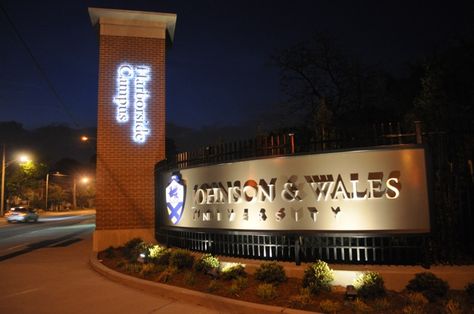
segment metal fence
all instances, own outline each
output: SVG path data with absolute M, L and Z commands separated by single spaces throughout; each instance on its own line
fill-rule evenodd
M 165 161 L 158 164 L 156 170 L 182 169 L 193 166 L 218 163 L 269 156 L 276 156 L 385 145 L 424 144 L 427 153 L 429 182 L 432 196 L 430 205 L 432 232 L 427 235 L 392 235 L 293 233 L 199 230 L 168 228 L 160 225 L 161 216 L 157 212 L 156 233 L 157 240 L 168 245 L 217 254 L 249 258 L 306 261 L 321 259 L 332 262 L 351 263 L 406 264 L 459 263 L 472 263 L 474 252 L 473 186 L 474 180 L 472 162 L 473 151 L 472 128 L 457 133 L 439 132 L 423 132 L 420 121 L 404 127 L 400 123 L 379 124 L 364 128 L 353 126 L 337 132 L 323 131 L 308 135 L 291 133 L 263 136 L 249 140 L 208 146 L 196 151 L 179 153 L 174 160 Z

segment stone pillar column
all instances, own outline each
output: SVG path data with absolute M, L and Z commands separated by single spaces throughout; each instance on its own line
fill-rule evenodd
M 98 113 L 96 187 L 96 228 L 93 239 L 93 250 L 98 251 L 111 246 L 118 246 L 135 237 L 139 237 L 148 241 L 154 241 L 155 208 L 154 185 L 154 165 L 165 158 L 165 55 L 166 45 L 173 40 L 176 15 L 172 14 L 93 8 L 88 8 L 92 24 L 98 26 L 100 51 L 99 58 Z

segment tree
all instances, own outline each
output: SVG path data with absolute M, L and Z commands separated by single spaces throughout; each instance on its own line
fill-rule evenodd
M 95 185 L 93 184 L 87 184 L 85 185 L 78 185 L 77 190 L 77 205 L 80 207 L 93 207 L 95 196 L 96 191 L 95 190 Z
M 393 101 L 389 100 L 389 89 L 390 77 L 382 71 L 364 66 L 353 58 L 346 56 L 334 40 L 324 34 L 318 33 L 310 41 L 296 45 L 284 50 L 272 57 L 273 64 L 280 68 L 280 79 L 282 91 L 287 95 L 287 110 L 286 115 L 295 117 L 297 121 L 302 121 L 304 126 L 314 132 L 317 137 L 325 138 L 329 128 L 345 127 L 349 124 L 372 123 L 376 121 L 383 120 L 389 115 L 388 104 L 392 105 Z M 390 109 L 398 107 L 390 105 Z
M 17 197 L 21 199 L 31 201 L 36 198 L 38 198 L 42 187 L 41 183 L 49 168 L 44 164 L 30 161 L 28 162 L 13 166 L 13 170 L 9 174 L 7 171 L 6 188 L 6 192 L 7 198 Z
M 67 199 L 69 199 L 69 193 L 60 186 L 61 185 L 55 184 L 49 184 L 48 193 L 48 200 L 53 206 L 57 206 Z
M 464 127 L 472 129 L 472 122 L 474 119 L 474 92 L 474 79 L 473 75 L 474 71 L 474 40 L 463 42 L 439 54 L 432 56 L 425 61 L 423 65 L 423 74 L 421 78 L 421 88 L 413 103 L 414 103 L 412 114 L 418 119 L 424 122 L 427 129 L 441 131 L 447 131 L 458 130 Z

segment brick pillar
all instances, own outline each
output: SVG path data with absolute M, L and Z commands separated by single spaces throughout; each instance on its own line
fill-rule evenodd
M 176 15 L 159 13 L 89 8 L 89 13 L 93 24 L 99 26 L 99 43 L 100 47 L 99 62 L 97 151 L 96 186 L 96 228 L 93 239 L 93 250 L 98 251 L 111 246 L 118 246 L 135 237 L 139 237 L 148 241 L 154 241 L 154 218 L 155 214 L 154 183 L 154 165 L 165 158 L 165 59 L 166 41 L 172 39 Z

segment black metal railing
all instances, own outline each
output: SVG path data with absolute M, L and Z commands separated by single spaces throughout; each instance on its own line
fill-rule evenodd
M 430 191 L 431 233 L 427 235 L 371 235 L 274 233 L 235 231 L 223 232 L 215 230 L 196 230 L 168 228 L 160 224 L 160 216 L 157 212 L 156 235 L 158 240 L 169 245 L 218 254 L 250 258 L 307 261 L 319 258 L 330 262 L 353 263 L 410 264 L 453 263 L 474 263 L 474 210 L 473 205 L 474 185 L 473 162 L 474 138 L 471 126 L 456 132 L 423 131 L 419 121 L 411 125 L 405 126 L 400 123 L 389 123 L 373 125 L 369 127 L 347 126 L 344 130 L 333 131 L 321 130 L 312 134 L 286 134 L 262 136 L 249 140 L 207 146 L 193 152 L 178 153 L 175 158 L 161 162 L 157 165 L 156 172 L 173 169 L 182 169 L 194 166 L 270 156 L 276 156 L 385 145 L 421 144 L 425 146 L 428 159 L 427 163 Z

